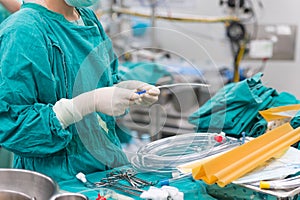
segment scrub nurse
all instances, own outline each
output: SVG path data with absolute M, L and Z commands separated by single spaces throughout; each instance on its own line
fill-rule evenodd
M 89 173 L 105 170 L 128 164 L 128 160 L 123 152 L 115 131 L 116 124 L 115 119 L 126 113 L 127 109 L 134 104 L 150 105 L 157 101 L 160 92 L 156 87 L 140 81 L 129 81 L 119 82 L 118 71 L 118 60 L 112 49 L 112 43 L 104 31 L 94 12 L 86 7 L 92 5 L 97 2 L 93 0 L 26 0 L 19 11 L 0 24 L 0 52 L 1 56 L 0 69 L 0 145 L 14 153 L 14 168 L 26 169 L 43 173 L 58 181 L 74 178 L 78 172 Z M 137 91 L 147 90 L 145 94 L 138 95 Z

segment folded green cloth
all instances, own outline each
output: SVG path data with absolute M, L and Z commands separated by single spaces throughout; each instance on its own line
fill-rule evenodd
M 222 131 L 229 135 L 238 136 L 252 123 L 252 119 L 257 116 L 259 109 L 263 109 L 269 105 L 272 101 L 272 97 L 278 95 L 274 89 L 268 88 L 262 85 L 261 80 L 262 73 L 258 73 L 253 77 L 237 83 L 232 83 L 227 85 L 218 92 L 207 102 L 189 117 L 189 122 L 197 126 L 197 132 L 218 132 Z
M 294 129 L 300 127 L 300 111 L 298 111 L 295 116 L 294 116 L 290 122 L 290 124 Z
M 267 122 L 259 115 L 259 111 L 274 107 L 285 105 L 298 103 L 299 101 L 292 95 L 284 92 L 279 94 L 275 89 L 264 86 L 261 81 L 262 73 L 259 73 L 254 76 L 237 83 L 232 83 L 227 85 L 217 92 L 216 94 L 189 117 L 189 122 L 196 125 L 196 132 L 225 132 L 227 135 L 235 137 L 241 137 L 241 133 L 245 132 L 247 136 L 255 137 L 264 133 L 267 128 Z

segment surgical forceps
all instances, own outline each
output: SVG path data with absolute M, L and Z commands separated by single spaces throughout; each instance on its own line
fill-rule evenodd
M 103 178 L 102 181 L 115 181 L 124 180 L 128 182 L 131 186 L 137 188 L 141 188 L 147 186 L 152 186 L 156 184 L 158 182 L 147 181 L 136 177 L 136 171 L 132 169 L 128 169 L 124 170 L 115 170 L 109 173 L 106 178 Z

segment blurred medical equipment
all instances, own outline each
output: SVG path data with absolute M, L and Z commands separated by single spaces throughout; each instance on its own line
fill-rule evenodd
M 139 52 L 144 52 L 143 44 L 137 44 L 143 42 L 148 50 L 161 56 L 163 54 L 160 47 L 156 27 L 159 28 L 157 21 L 160 20 L 164 20 L 171 23 L 176 22 L 197 23 L 223 23 L 226 30 L 226 34 L 231 45 L 233 60 L 234 82 L 239 81 L 239 73 L 240 63 L 245 54 L 247 54 L 249 49 L 248 42 L 255 39 L 257 31 L 257 7 L 263 10 L 263 5 L 261 1 L 246 0 L 236 1 L 238 0 L 220 1 L 220 6 L 226 7 L 224 16 L 204 16 L 178 13 L 178 11 L 172 10 L 172 2 L 168 2 L 157 0 L 144 0 L 140 1 L 130 1 L 132 2 L 118 1 L 106 5 L 106 9 L 104 8 L 102 14 L 106 11 L 110 14 L 111 18 L 114 23 L 110 23 L 108 31 L 112 31 L 111 36 L 128 30 L 124 30 L 125 27 L 130 27 L 131 25 L 133 36 L 142 37 L 147 29 L 149 33 L 148 37 L 144 37 L 143 40 L 136 40 L 136 41 L 129 39 L 130 42 L 114 41 L 116 46 L 121 49 L 121 54 L 125 53 L 126 58 Z M 148 19 L 150 22 L 145 23 L 141 22 L 134 25 L 135 19 Z M 121 38 L 126 40 L 124 36 L 121 36 Z M 154 56 L 154 60 L 159 57 Z M 135 34 L 138 32 L 142 34 Z M 123 25 L 127 23 L 129 25 Z M 132 49 L 136 49 L 133 52 Z
M 240 141 L 236 139 L 224 136 L 225 135 L 214 133 L 189 133 L 191 134 L 186 134 L 169 137 L 152 142 L 140 148 L 132 159 L 131 162 L 134 167 L 141 171 L 151 171 L 159 173 L 163 173 L 177 171 L 177 166 L 183 164 L 190 162 L 213 155 L 218 153 L 227 151 L 232 148 L 240 145 Z

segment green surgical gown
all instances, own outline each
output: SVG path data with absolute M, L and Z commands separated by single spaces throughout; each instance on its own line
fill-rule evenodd
M 52 108 L 55 103 L 62 98 L 71 98 L 82 93 L 97 88 L 111 86 L 118 81 L 117 59 L 112 49 L 112 44 L 92 10 L 82 8 L 78 10 L 86 26 L 79 26 L 68 21 L 61 15 L 51 11 L 37 4 L 24 3 L 20 11 L 11 16 L 0 25 L 0 52 L 1 56 L 0 69 L 0 145 L 15 153 L 13 167 L 37 171 L 45 174 L 59 181 L 72 178 L 79 172 L 90 173 L 128 164 L 128 160 L 122 151 L 115 130 L 116 123 L 114 118 L 100 113 L 92 113 L 79 122 L 72 125 L 65 129 L 62 128 Z
M 4 6 L 0 4 L 0 23 L 6 19 L 10 14 L 10 12 L 3 7 Z

